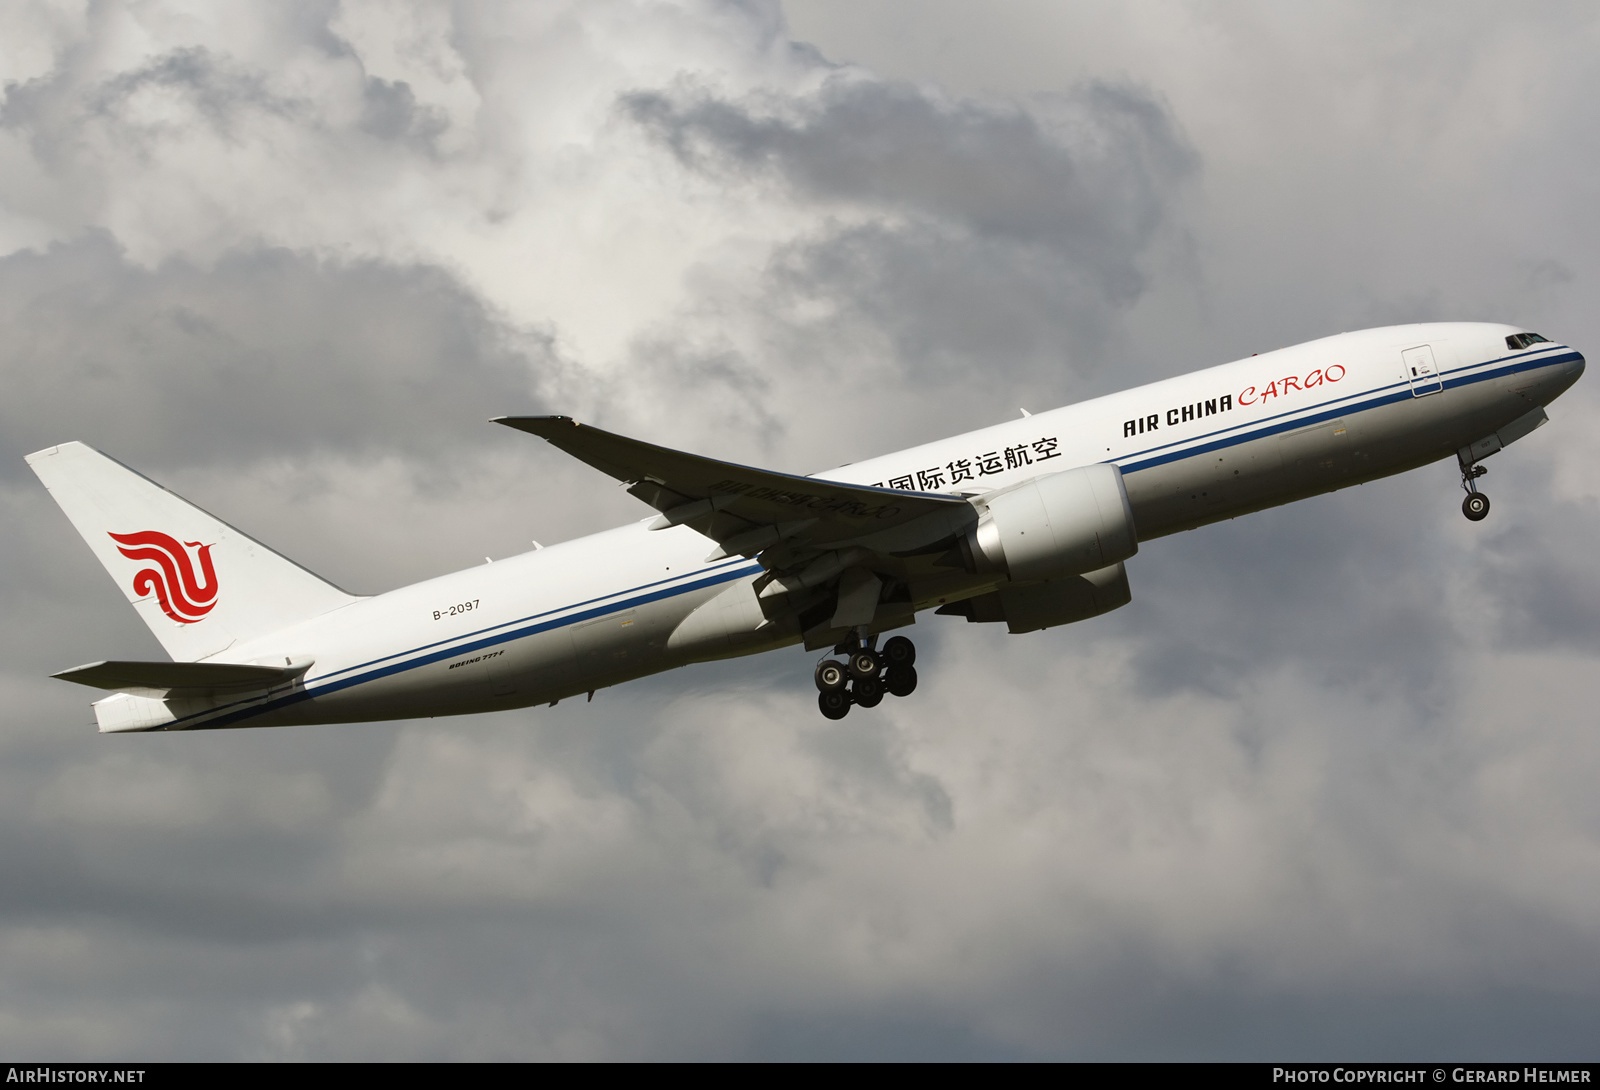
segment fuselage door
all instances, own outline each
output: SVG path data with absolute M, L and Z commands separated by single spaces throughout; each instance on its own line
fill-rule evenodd
M 1436 364 L 1434 354 L 1430 345 L 1422 345 L 1402 350 L 1402 365 L 1414 396 L 1422 396 L 1440 391 L 1442 387 L 1442 380 Z

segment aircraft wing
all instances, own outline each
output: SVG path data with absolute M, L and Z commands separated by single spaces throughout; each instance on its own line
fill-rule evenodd
M 607 432 L 562 416 L 495 418 L 495 422 L 542 437 L 561 450 L 628 485 L 630 493 L 661 512 L 652 529 L 686 524 L 719 544 L 709 559 L 733 555 L 760 556 L 770 569 L 830 550 L 855 546 L 897 555 L 947 539 L 976 518 L 970 503 L 959 497 L 842 483 L 763 470 L 686 453 Z

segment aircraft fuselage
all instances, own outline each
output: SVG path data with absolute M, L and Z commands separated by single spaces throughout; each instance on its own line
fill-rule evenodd
M 977 498 L 1054 471 L 1108 462 L 1119 467 L 1140 542 L 1385 476 L 1453 456 L 1531 417 L 1580 377 L 1584 357 L 1564 345 L 1541 342 L 1516 351 L 1507 346 L 1516 326 L 1456 323 L 1382 328 L 1330 337 L 1004 423 L 814 475 L 817 479 Z M 102 730 L 180 729 L 405 718 L 487 711 L 547 703 L 695 661 L 747 654 L 821 637 L 808 637 L 806 622 L 765 620 L 756 591 L 762 564 L 743 555 L 708 561 L 709 540 L 685 524 L 651 531 L 645 521 L 483 565 L 350 603 L 332 612 L 222 650 L 212 660 L 240 664 L 312 659 L 315 663 L 293 686 L 237 699 L 167 699 L 115 696 L 97 704 Z M 876 632 L 912 623 L 916 613 L 985 595 L 1008 582 L 1006 575 L 958 568 L 926 552 L 883 560 L 877 570 L 895 589 L 871 625 Z

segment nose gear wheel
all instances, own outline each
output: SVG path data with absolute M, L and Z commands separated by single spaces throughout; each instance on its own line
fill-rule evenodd
M 1462 503 L 1462 511 L 1466 518 L 1474 522 L 1481 521 L 1487 517 L 1490 509 L 1489 497 L 1477 490 L 1476 480 L 1486 474 L 1487 468 L 1479 464 L 1470 464 L 1465 459 L 1465 454 L 1458 458 L 1462 476 L 1462 486 L 1467 494 Z

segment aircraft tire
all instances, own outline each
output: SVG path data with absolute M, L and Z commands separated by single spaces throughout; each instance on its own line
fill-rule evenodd
M 908 665 L 898 667 L 891 665 L 887 671 L 885 687 L 890 694 L 897 697 L 907 697 L 916 689 L 918 678 L 914 667 Z
M 914 643 L 908 638 L 901 636 L 897 636 L 889 639 L 882 648 L 882 657 L 891 671 L 899 667 L 912 667 L 916 659 L 916 651 Z
M 1474 492 L 1468 494 L 1463 501 L 1462 510 L 1466 518 L 1472 521 L 1481 521 L 1487 517 L 1490 509 L 1490 501 L 1484 493 Z
M 849 693 L 842 689 L 836 689 L 820 692 L 818 698 L 818 705 L 822 715 L 829 720 L 841 720 L 848 714 L 852 702 Z
M 872 650 L 860 649 L 851 653 L 849 660 L 849 672 L 852 678 L 858 681 L 869 678 L 876 679 L 881 667 L 881 663 L 877 655 Z
M 882 700 L 884 695 L 884 687 L 882 682 L 875 677 L 858 678 L 852 685 L 851 698 L 854 703 L 866 708 L 876 707 Z
M 829 659 L 818 663 L 814 673 L 814 682 L 819 692 L 825 693 L 844 689 L 849 680 L 846 665 L 836 660 Z

